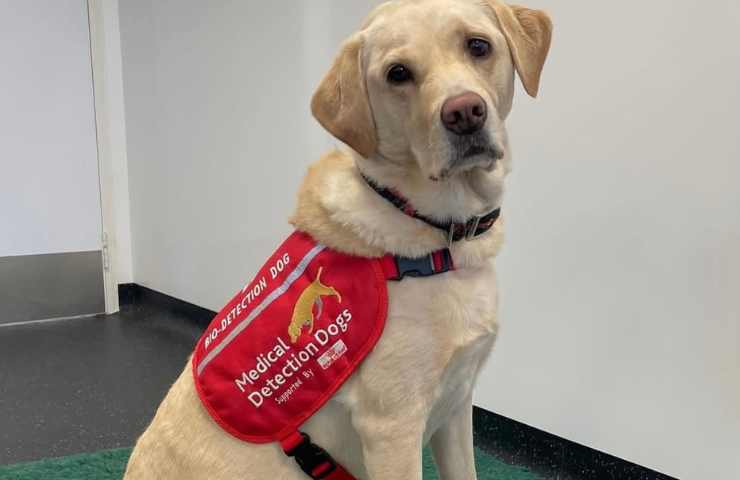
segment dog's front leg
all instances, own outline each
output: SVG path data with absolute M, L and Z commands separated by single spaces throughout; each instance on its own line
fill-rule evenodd
M 431 436 L 431 444 L 432 450 L 441 480 L 473 480 L 477 479 L 475 468 L 472 423 L 472 398 L 468 396 L 462 405 L 455 410 L 447 421 Z
M 358 418 L 354 416 L 353 422 L 361 440 L 365 467 L 369 480 L 422 480 L 422 445 L 423 427 L 398 420 L 391 420 L 376 416 L 365 416 Z

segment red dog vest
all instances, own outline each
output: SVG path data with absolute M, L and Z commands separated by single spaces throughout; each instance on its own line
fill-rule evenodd
M 294 232 L 277 250 L 254 278 L 215 317 L 197 344 L 192 360 L 192 368 L 196 389 L 203 404 L 213 419 L 227 432 L 240 439 L 257 443 L 279 441 L 288 455 L 294 456 L 303 470 L 314 478 L 345 479 L 353 478 L 297 429 L 338 390 L 376 344 L 383 330 L 387 312 L 387 280 L 399 280 L 405 276 L 426 276 L 452 269 L 451 257 L 446 249 L 420 259 L 405 259 L 396 257 L 366 258 L 342 254 L 318 244 L 306 234 Z

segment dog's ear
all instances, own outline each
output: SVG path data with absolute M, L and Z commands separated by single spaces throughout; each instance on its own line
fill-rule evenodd
M 550 47 L 552 31 L 552 22 L 545 12 L 514 5 L 510 6 L 495 0 L 488 0 L 497 18 L 505 36 L 517 71 L 527 93 L 532 97 L 536 97 L 538 92 L 541 74 Z
M 343 44 L 340 52 L 331 68 L 321 82 L 313 96 L 311 104 L 312 114 L 330 133 L 365 157 L 370 156 L 377 148 L 376 130 L 370 107 L 362 65 L 362 52 L 363 40 L 361 34 L 356 34 Z

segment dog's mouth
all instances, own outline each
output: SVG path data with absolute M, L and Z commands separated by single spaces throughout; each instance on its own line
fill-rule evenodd
M 453 136 L 449 139 L 451 148 L 451 155 L 447 166 L 440 171 L 439 175 L 434 175 L 429 178 L 435 181 L 444 179 L 456 174 L 478 168 L 490 172 L 495 168 L 497 161 L 504 157 L 504 153 L 503 149 L 489 139 L 489 137 L 485 132 L 481 132 L 467 136 Z
M 478 156 L 483 156 L 488 157 L 492 160 L 496 160 L 501 159 L 503 155 L 501 151 L 494 146 L 490 145 L 473 145 L 463 152 L 459 159 L 463 161 L 470 158 Z
M 486 153 L 488 149 L 485 147 L 481 145 L 474 145 L 470 147 L 463 153 L 463 158 L 466 158 Z

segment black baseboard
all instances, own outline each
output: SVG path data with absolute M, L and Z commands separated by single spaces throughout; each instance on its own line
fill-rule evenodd
M 674 478 L 557 436 L 475 406 L 473 417 L 476 445 L 507 463 L 526 467 L 546 479 L 569 480 L 676 480 Z M 141 305 L 157 307 L 196 323 L 204 330 L 217 313 L 210 310 L 136 284 L 121 284 L 119 288 L 119 302 L 123 308 L 135 308 Z
M 119 303 L 122 308 L 128 308 L 143 304 L 156 307 L 178 316 L 184 317 L 200 326 L 204 331 L 216 314 L 216 312 L 154 290 L 134 283 L 128 284 L 120 284 L 118 289 L 119 293 Z
M 136 284 L 132 283 L 127 283 L 123 284 L 119 284 L 118 286 L 119 306 L 122 307 L 129 306 L 133 305 L 136 301 L 137 292 L 140 287 Z

